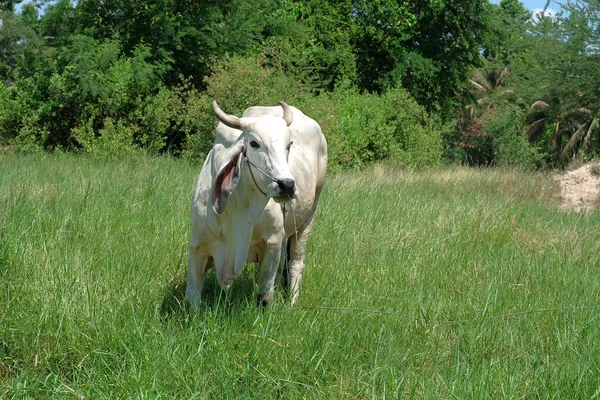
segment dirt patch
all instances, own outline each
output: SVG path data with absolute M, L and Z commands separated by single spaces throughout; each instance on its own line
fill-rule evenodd
M 563 209 L 579 211 L 589 211 L 594 209 L 598 204 L 600 200 L 600 163 L 596 162 L 584 165 L 579 168 L 561 175 L 556 178 L 560 185 L 560 195 Z

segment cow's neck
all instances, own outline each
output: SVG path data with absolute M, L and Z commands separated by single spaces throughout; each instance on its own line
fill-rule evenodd
M 247 163 L 243 163 L 240 181 L 230 197 L 228 204 L 228 208 L 234 209 L 234 212 L 239 216 L 243 216 L 249 223 L 253 225 L 270 200 L 257 186 L 259 183 L 255 182 L 250 173 L 250 167 Z
M 219 276 L 219 283 L 225 287 L 240 273 L 246 261 L 254 229 L 254 225 L 269 201 L 268 197 L 258 191 L 248 174 L 243 174 L 236 188 L 230 196 L 227 207 L 221 220 L 221 226 L 223 233 L 219 254 L 215 258 L 215 262 Z

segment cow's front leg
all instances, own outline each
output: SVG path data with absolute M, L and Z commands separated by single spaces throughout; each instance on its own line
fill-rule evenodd
M 300 230 L 290 237 L 290 262 L 288 268 L 288 273 L 289 289 L 291 296 L 291 306 L 295 305 L 298 299 L 301 279 L 304 271 L 305 263 L 305 251 L 306 245 L 311 233 L 314 222 L 314 215 L 309 224 L 304 229 Z
M 266 246 L 260 261 L 259 284 L 259 288 L 258 305 L 266 306 L 270 300 L 272 295 L 276 277 L 278 272 L 281 253 L 281 249 L 283 238 L 281 237 L 273 237 L 267 241 Z
M 198 305 L 201 299 L 201 293 L 206 273 L 206 268 L 208 260 L 208 257 L 200 253 L 199 247 L 191 245 L 190 250 L 188 264 L 188 275 L 186 293 L 185 297 L 189 300 L 191 304 L 195 306 Z

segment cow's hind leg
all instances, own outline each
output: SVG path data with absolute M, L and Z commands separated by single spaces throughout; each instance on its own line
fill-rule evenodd
M 188 275 L 186 293 L 186 298 L 195 306 L 201 301 L 201 293 L 207 268 L 208 257 L 200 253 L 199 246 L 190 246 L 188 265 Z
M 314 221 L 314 215 L 311 221 L 305 228 L 298 231 L 288 239 L 290 241 L 288 250 L 289 254 L 288 276 L 289 292 L 291 296 L 291 304 L 294 305 L 297 301 L 299 293 L 301 279 L 304 271 L 305 249 L 306 245 L 311 233 Z
M 281 248 L 279 267 L 276 279 L 276 285 L 284 287 L 287 291 L 288 285 L 288 269 L 290 258 L 290 241 L 291 240 L 287 239 L 283 241 Z

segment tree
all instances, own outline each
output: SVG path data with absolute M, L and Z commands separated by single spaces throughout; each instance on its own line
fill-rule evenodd
M 598 151 L 600 132 L 598 121 L 600 101 L 600 37 L 598 33 L 600 26 L 600 3 L 589 1 L 579 1 L 565 3 L 561 12 L 555 16 L 542 16 L 536 23 L 531 25 L 526 45 L 530 52 L 529 56 L 514 63 L 515 76 L 514 85 L 522 92 L 530 104 L 542 101 L 548 105 L 542 110 L 532 110 L 526 127 L 530 140 L 542 143 L 556 160 L 564 161 L 579 154 L 591 156 Z
M 178 82 L 181 75 L 191 78 L 191 82 L 199 87 L 204 87 L 203 79 L 210 71 L 211 66 L 218 59 L 228 54 L 246 54 L 257 49 L 263 38 L 263 34 L 271 23 L 273 14 L 278 8 L 275 0 L 259 0 L 252 2 L 237 0 L 214 1 L 210 0 L 194 0 L 184 1 L 162 0 L 157 1 L 143 0 L 134 1 L 124 0 L 78 0 L 76 7 L 77 23 L 74 33 L 83 34 L 98 39 L 114 39 L 120 42 L 125 53 L 129 55 L 139 45 L 150 46 L 155 64 L 165 67 L 165 82 L 172 85 Z
M 8 12 L 13 13 L 15 10 L 15 6 L 20 3 L 21 3 L 22 0 L 2 0 L 4 1 L 0 1 L 0 12 Z
M 482 54 L 487 61 L 496 63 L 504 67 L 510 63 L 512 57 L 518 55 L 519 43 L 528 32 L 531 14 L 519 0 L 502 0 L 499 5 L 491 3 L 486 3 L 484 15 L 486 28 L 482 37 L 481 48 Z
M 479 45 L 484 29 L 482 22 L 485 1 L 479 0 L 457 1 L 452 0 L 431 2 L 423 0 L 416 1 L 364 0 L 351 1 L 314 0 L 306 2 L 311 12 L 303 16 L 314 28 L 315 36 L 325 49 L 336 50 L 346 48 L 351 50 L 349 56 L 343 57 L 344 63 L 336 65 L 346 69 L 355 66 L 355 80 L 361 91 L 380 92 L 393 87 L 406 87 L 418 101 L 429 109 L 443 109 L 448 111 L 458 93 L 464 93 L 469 72 L 479 61 Z M 338 70 L 333 73 L 337 76 L 348 76 L 352 78 L 352 74 L 342 73 Z
M 32 71 L 35 66 L 35 57 L 40 45 L 40 40 L 33 26 L 29 26 L 32 22 L 31 7 L 26 7 L 27 12 L 24 16 L 12 13 L 11 11 L 0 12 L 0 19 L 3 23 L 0 27 L 0 77 L 10 84 L 24 74 L 26 75 Z

